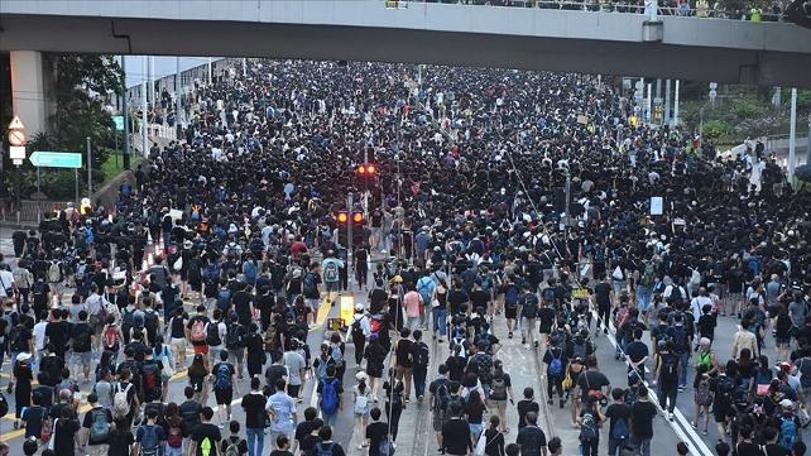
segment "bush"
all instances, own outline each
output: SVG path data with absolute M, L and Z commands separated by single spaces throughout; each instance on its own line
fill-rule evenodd
M 703 132 L 704 137 L 710 140 L 723 142 L 725 140 L 731 135 L 733 134 L 733 127 L 725 122 L 718 120 L 711 120 L 704 123 Z

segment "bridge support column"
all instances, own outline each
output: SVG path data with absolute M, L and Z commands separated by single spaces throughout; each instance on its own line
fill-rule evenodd
M 36 51 L 10 51 L 10 58 L 13 114 L 18 115 L 26 127 L 26 135 L 29 139 L 38 133 L 47 131 L 48 127 L 49 99 L 49 88 L 46 82 L 46 71 L 48 67 L 43 61 L 43 53 Z

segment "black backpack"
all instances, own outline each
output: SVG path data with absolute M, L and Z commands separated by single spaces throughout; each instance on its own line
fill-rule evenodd
M 365 339 L 365 335 L 361 326 L 361 320 L 366 317 L 362 317 L 355 320 L 352 324 L 351 332 L 351 336 L 353 340 L 361 340 Z
M 418 342 L 415 348 L 414 361 L 415 366 L 423 367 L 427 367 L 429 362 L 430 352 L 429 347 L 423 342 Z
M 222 341 L 219 332 L 219 322 L 210 322 L 207 327 L 206 344 L 210 346 L 218 346 L 222 344 Z

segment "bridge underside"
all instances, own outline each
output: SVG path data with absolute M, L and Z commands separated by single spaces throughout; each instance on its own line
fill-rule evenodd
M 401 28 L 268 23 L 235 21 L 173 20 L 6 14 L 0 18 L 0 50 L 22 50 L 150 55 L 219 56 L 398 62 L 612 74 L 796 87 L 811 87 L 811 54 L 637 42 L 424 30 Z

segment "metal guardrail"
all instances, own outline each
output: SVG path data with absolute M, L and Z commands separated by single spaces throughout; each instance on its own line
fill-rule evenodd
M 409 0 L 384 0 L 387 8 L 394 9 L 407 9 L 409 3 L 426 3 L 459 4 L 474 6 L 508 7 L 550 9 L 597 12 L 608 12 L 632 14 L 644 14 L 646 9 L 644 2 L 636 3 L 616 3 L 609 0 L 593 0 L 579 1 L 565 0 L 561 1 L 545 0 L 455 0 L 451 1 Z M 686 3 L 681 6 L 657 5 L 658 14 L 665 16 L 696 17 L 735 20 L 751 20 L 750 8 L 746 8 L 740 11 L 734 11 L 710 8 L 708 2 L 706 7 L 693 7 Z M 785 18 L 783 9 L 778 12 L 761 10 L 761 21 L 768 22 L 782 22 Z

